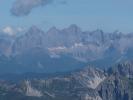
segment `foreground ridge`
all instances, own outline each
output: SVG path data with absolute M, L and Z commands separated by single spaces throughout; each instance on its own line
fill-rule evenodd
M 41 77 L 40 78 L 35 77 L 31 79 L 29 78 L 17 81 L 18 82 L 14 81 L 12 84 L 10 81 L 1 81 L 0 84 L 1 89 L 0 92 L 0 98 L 6 98 L 1 100 L 9 100 L 7 99 L 14 100 L 12 99 L 19 100 L 23 98 L 27 100 L 69 100 L 67 99 L 74 100 L 132 100 L 133 98 L 132 94 L 133 92 L 132 86 L 133 84 L 133 76 L 132 78 L 133 72 L 133 66 L 132 62 L 125 62 L 123 63 L 118 64 L 115 66 L 110 68 L 106 71 L 102 71 L 101 69 L 95 68 L 90 66 L 85 68 L 62 75 L 56 75 L 48 78 L 44 77 L 45 78 Z M 10 95 L 13 94 L 15 95 Z

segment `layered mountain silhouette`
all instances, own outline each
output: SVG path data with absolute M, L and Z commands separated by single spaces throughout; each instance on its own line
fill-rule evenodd
M 1 72 L 16 73 L 27 72 L 31 71 L 32 72 L 55 72 L 68 71 L 76 69 L 81 68 L 85 65 L 90 64 L 94 64 L 94 65 L 102 68 L 106 68 L 114 64 L 122 61 L 129 60 L 133 58 L 133 44 L 132 46 L 133 37 L 132 33 L 126 34 L 116 31 L 112 33 L 108 33 L 101 31 L 103 30 L 87 31 L 82 31 L 78 26 L 73 24 L 67 28 L 61 29 L 63 30 L 58 29 L 55 27 L 50 28 L 47 32 L 45 32 L 35 26 L 33 26 L 26 32 L 20 35 L 20 34 L 14 37 L 6 36 L 1 34 L 0 41 L 0 60 L 1 58 L 0 64 L 0 68 Z

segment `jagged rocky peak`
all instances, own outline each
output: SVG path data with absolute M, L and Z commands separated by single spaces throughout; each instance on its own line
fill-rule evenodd
M 115 66 L 109 69 L 108 70 L 109 75 L 103 83 L 98 87 L 98 91 L 100 96 L 102 99 L 103 100 L 133 100 L 133 87 L 132 89 L 133 83 L 133 63 L 130 61 L 125 61 L 127 62 L 123 62 L 119 64 L 118 64 Z
M 40 46 L 38 47 L 42 47 L 43 40 L 45 37 L 45 35 L 43 31 L 35 26 L 32 26 L 26 33 L 19 37 L 15 39 L 14 43 L 12 47 L 14 54 L 21 53 L 22 53 L 26 50 L 30 50 L 31 49 Z
M 68 34 L 73 34 L 71 33 L 76 34 L 83 32 L 82 31 L 80 27 L 79 27 L 75 24 L 71 24 L 67 29 L 64 30 L 70 33 Z
M 127 77 L 128 78 L 132 77 L 133 79 L 133 62 L 131 61 L 126 61 L 123 63 L 116 64 L 118 65 L 111 68 L 108 70 L 109 74 L 113 74 L 111 73 L 116 74 Z
M 27 34 L 31 35 L 34 34 L 40 34 L 44 33 L 41 29 L 34 25 L 32 26 L 31 26 L 27 32 Z
M 102 31 L 104 30 L 97 29 L 97 30 L 90 32 L 90 34 L 94 39 L 95 41 L 100 41 L 98 42 L 104 43 L 105 41 L 106 36 L 104 32 Z M 96 39 L 97 40 L 95 40 L 95 39 Z
M 101 34 L 105 32 L 102 31 L 104 30 L 98 29 L 94 30 L 93 32 Z
M 106 79 L 106 74 L 104 73 L 105 72 L 99 69 L 95 68 L 88 66 L 90 67 L 87 67 L 80 71 L 75 74 L 74 75 L 77 81 L 79 81 L 79 83 L 83 85 L 85 87 L 93 89 L 96 89 L 99 84 Z
M 61 30 L 58 29 L 54 26 L 50 28 L 47 33 L 50 34 L 54 34 L 59 32 Z
M 114 40 L 118 39 L 122 39 L 120 38 L 124 37 L 128 35 L 124 34 L 121 32 L 117 30 L 111 33 L 110 34 L 110 39 Z
M 88 76 L 90 76 L 94 77 L 95 75 L 99 75 L 103 76 L 104 75 L 104 71 L 100 69 L 96 68 L 92 66 L 88 66 L 84 68 L 79 72 L 83 73 L 81 72 L 88 74 Z
M 104 34 L 103 30 L 99 29 L 96 30 L 91 32 L 90 31 L 90 35 L 91 35 L 94 36 L 92 35 L 96 36 L 100 36 Z

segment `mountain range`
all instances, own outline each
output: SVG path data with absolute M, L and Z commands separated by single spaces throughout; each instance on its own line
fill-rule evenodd
M 64 72 L 71 71 L 77 69 L 79 69 L 86 65 L 91 64 L 96 66 L 100 68 L 107 68 L 114 64 L 127 60 L 129 60 L 133 58 L 133 47 L 132 43 L 133 39 L 133 34 L 131 33 L 125 34 L 121 32 L 116 31 L 111 33 L 105 32 L 101 30 L 89 31 L 84 31 L 79 27 L 77 25 L 73 24 L 74 25 L 71 25 L 67 28 L 62 29 L 58 29 L 55 27 L 50 28 L 47 32 L 45 32 L 35 26 L 33 26 L 28 30 L 24 33 L 14 36 L 10 36 L 4 35 L 2 32 L 0 35 L 0 72 L 3 73 L 9 73 L 42 72 L 47 73 Z

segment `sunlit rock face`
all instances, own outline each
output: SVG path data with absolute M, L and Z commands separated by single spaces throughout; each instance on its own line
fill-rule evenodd
M 79 73 L 74 74 L 76 80 L 84 86 L 86 86 L 88 88 L 96 89 L 100 83 L 106 79 L 106 77 L 103 71 L 102 71 L 98 69 L 93 68 L 89 67 L 91 68 L 86 68 L 82 71 L 78 72 Z
M 26 94 L 27 96 L 31 96 L 35 97 L 33 96 L 37 97 L 41 97 L 42 95 L 43 94 L 39 91 L 33 88 L 32 87 L 30 82 L 29 81 L 25 81 L 26 89 Z

